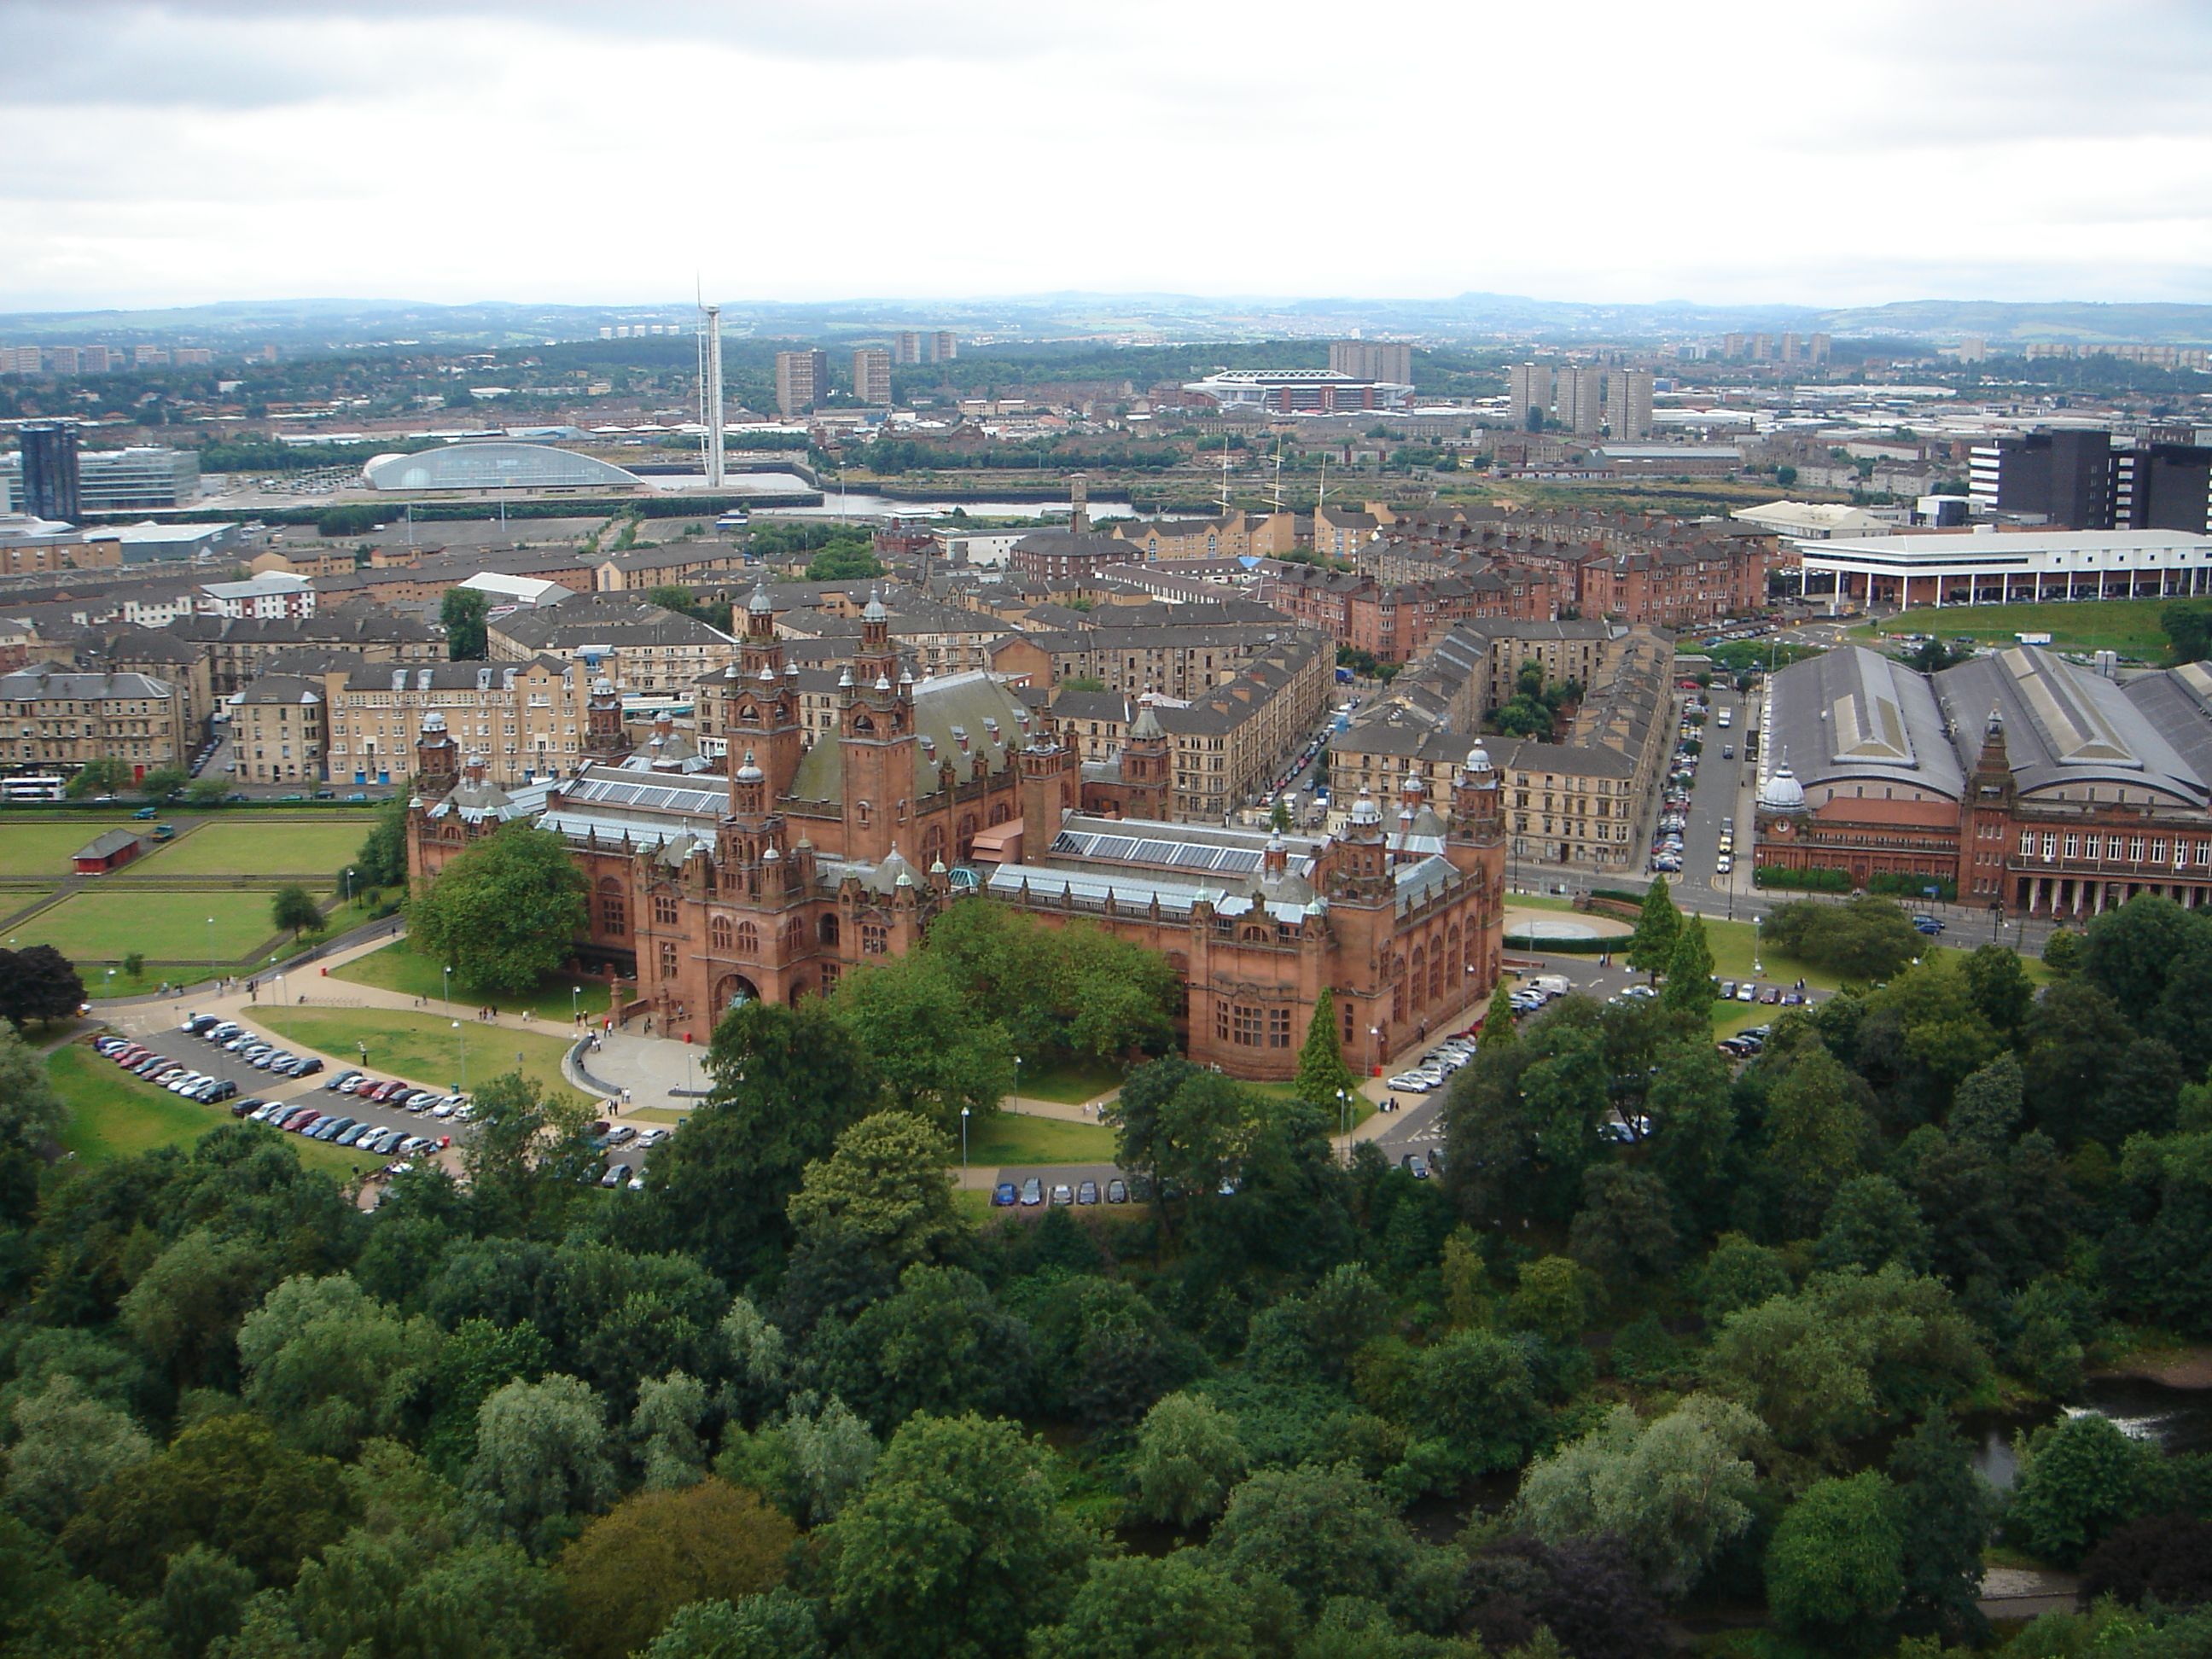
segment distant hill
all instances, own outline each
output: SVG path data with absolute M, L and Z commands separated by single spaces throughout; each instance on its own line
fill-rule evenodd
M 1978 335 L 1996 341 L 2212 343 L 2212 306 L 1923 300 L 1841 310 L 1780 305 L 1711 306 L 1690 301 L 1602 305 L 1476 291 L 1426 300 L 1070 292 L 933 301 L 881 296 L 818 302 L 731 301 L 724 304 L 725 332 L 758 338 L 859 337 L 913 326 L 1031 340 L 1148 333 L 1178 341 L 1313 337 L 1356 331 L 1466 340 L 1677 339 L 1741 331 L 1948 340 Z M 658 324 L 689 327 L 693 310 L 683 299 L 600 305 L 549 305 L 491 301 L 455 306 L 392 300 L 330 298 L 238 301 L 166 309 L 0 313 L 0 341 L 195 343 L 231 348 L 269 343 L 299 351 L 368 348 L 491 349 L 593 338 L 603 327 Z

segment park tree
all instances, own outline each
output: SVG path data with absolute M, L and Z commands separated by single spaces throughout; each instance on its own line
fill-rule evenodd
M 447 635 L 449 660 L 483 660 L 488 651 L 487 624 L 490 602 L 489 596 L 481 590 L 459 586 L 447 589 L 441 600 L 440 622 Z
M 1407 1382 L 1421 1443 L 1408 1449 L 1407 1457 L 1449 1486 L 1462 1479 L 1519 1466 L 1540 1436 L 1544 1417 L 1526 1351 L 1521 1343 L 1492 1330 L 1462 1328 L 1419 1352 Z
M 88 761 L 70 778 L 64 789 L 67 799 L 76 799 L 117 793 L 127 788 L 132 781 L 131 768 L 125 763 L 114 757 L 99 757 Z
M 785 1576 L 785 1560 L 798 1536 L 789 1521 L 749 1491 L 710 1478 L 679 1491 L 641 1491 L 590 1522 L 560 1556 L 556 1565 L 572 1609 L 568 1649 L 581 1659 L 623 1659 L 645 1647 L 679 1607 L 702 1601 L 736 1601 L 776 1589 Z
M 1748 1452 L 1765 1437 L 1765 1425 L 1741 1406 L 1698 1393 L 1664 1416 L 1647 1424 L 1629 1407 L 1616 1407 L 1592 1432 L 1532 1465 L 1523 1479 L 1517 1503 L 1517 1516 L 1536 1536 L 1555 1544 L 1577 1537 L 1613 1536 L 1621 1540 L 1647 1585 L 1671 1601 L 1693 1590 L 1720 1553 L 1753 1525 L 1757 1473 Z
M 1889 980 L 1923 951 L 1926 943 L 1895 902 L 1866 893 L 1835 904 L 1804 900 L 1778 905 L 1767 915 L 1763 929 L 1765 948 L 1832 971 L 1844 980 L 1863 984 Z
M 324 917 L 319 905 L 303 886 L 289 884 L 276 890 L 272 902 L 271 913 L 273 925 L 280 930 L 291 932 L 296 939 L 305 933 L 322 931 Z
M 1231 1492 L 1245 1474 L 1249 1461 L 1232 1416 L 1202 1395 L 1177 1392 L 1155 1403 L 1139 1427 L 1130 1475 L 1135 1490 L 1132 1509 L 1140 1517 L 1172 1524 L 1187 1532 L 1219 1514 Z
M 659 1249 L 683 1249 L 732 1283 L 749 1279 L 779 1260 L 793 1235 L 785 1209 L 808 1165 L 829 1158 L 839 1136 L 874 1109 L 881 1097 L 881 1075 L 836 1004 L 808 997 L 793 1006 L 751 998 L 726 1012 L 716 1024 L 707 1059 L 710 1097 L 690 1114 L 682 1133 L 660 1147 L 646 1168 L 647 1189 L 629 1217 L 638 1236 Z
M 2165 1494 L 2166 1473 L 2155 1445 L 2131 1439 L 2106 1416 L 2083 1413 L 2034 1431 L 2021 1444 L 2020 1476 L 2003 1516 L 2006 1538 L 2038 1557 L 2063 1567 L 2074 1567 L 2104 1536 L 2150 1511 Z
M 660 1378 L 641 1380 L 630 1422 L 630 1437 L 639 1447 L 645 1489 L 672 1492 L 693 1486 L 702 1480 L 707 1458 L 698 1430 L 710 1407 L 708 1390 L 700 1380 L 679 1370 Z
M 356 889 L 404 886 L 408 878 L 408 794 L 404 791 L 393 793 L 377 807 L 374 823 L 352 865 Z
M 1340 1091 L 1349 1093 L 1356 1088 L 1358 1081 L 1343 1059 L 1334 991 L 1326 986 L 1320 992 L 1298 1061 L 1295 1086 L 1300 1098 L 1319 1106 L 1334 1107 Z
M 1862 1085 L 1824 1049 L 1817 1048 L 1798 1059 L 1772 1091 L 1768 1105 L 1768 1142 L 1761 1160 L 1778 1209 L 1792 1237 L 1806 1237 L 1816 1231 L 1836 1190 L 1863 1170 L 1866 1152 L 1874 1138 L 1874 1127 L 1857 1095 Z
M 192 779 L 185 789 L 185 799 L 188 805 L 197 808 L 210 808 L 221 804 L 230 792 L 230 785 L 228 779 L 219 776 L 203 776 Z
M 1048 1463 L 1050 1454 L 1008 1422 L 969 1414 L 950 1419 L 915 1417 L 902 1427 L 879 1457 L 866 1492 L 822 1533 L 832 1616 L 856 1658 L 946 1659 L 1018 1655 L 1030 1626 L 1059 1621 L 1097 1541 L 1060 1506 Z
M 1032 1347 L 1028 1327 L 999 1306 L 983 1281 L 965 1270 L 916 1261 L 904 1268 L 896 1292 L 863 1309 L 847 1324 L 818 1329 L 812 1346 L 819 1382 L 861 1413 L 879 1430 L 889 1430 L 920 1411 L 947 1414 L 969 1407 L 998 1415 L 1016 1413 L 1026 1402 L 1031 1383 Z
M 1603 1163 L 1589 1167 L 1583 1175 L 1583 1201 L 1569 1232 L 1571 1254 L 1625 1299 L 1635 1297 L 1639 1282 L 1657 1279 L 1673 1272 L 1680 1254 L 1668 1188 L 1660 1176 L 1649 1170 Z
M 1257 1659 L 1272 1650 L 1262 1628 L 1263 1607 L 1249 1590 L 1209 1564 L 1202 1552 L 1185 1548 L 1162 1557 L 1103 1558 L 1094 1562 L 1060 1623 L 1033 1631 L 1029 1650 L 1032 1659 Z
M 1887 1175 L 1862 1175 L 1842 1184 L 1829 1206 L 1813 1253 L 1819 1267 L 1832 1271 L 1855 1267 L 1871 1273 L 1894 1261 L 1913 1273 L 1926 1269 L 1930 1251 L 1930 1231 L 1913 1199 Z
M 127 1413 L 89 1393 L 76 1377 L 64 1373 L 48 1377 L 40 1393 L 19 1397 L 12 1409 L 14 1443 L 4 1455 L 5 1492 L 10 1506 L 52 1531 L 76 1512 L 87 1492 L 153 1455 L 154 1443 Z
M 1927 1417 L 1892 1451 L 1887 1468 L 1897 1495 L 1894 1516 L 1903 1540 L 1901 1560 L 1905 1585 L 1899 1622 L 1908 1631 L 1956 1641 L 1978 1639 L 1987 1630 L 1978 1605 L 1985 1553 L 1998 1510 L 1996 1495 L 1972 1465 L 1972 1448 L 1943 1414 Z
M 1631 967 L 1654 978 L 1670 969 L 1677 939 L 1682 927 L 1682 918 L 1673 899 L 1664 874 L 1656 875 L 1644 898 L 1638 921 L 1627 945 L 1626 959 Z
M 612 1498 L 617 1485 L 611 1456 L 604 1400 L 580 1378 L 556 1373 L 537 1382 L 511 1382 L 486 1398 L 480 1408 L 477 1451 L 467 1474 L 468 1486 L 489 1518 L 519 1534 L 526 1545 L 542 1551 L 572 1534 L 572 1518 L 598 1512 Z
M 699 1601 L 678 1609 L 650 1646 L 642 1650 L 642 1659 L 824 1659 L 827 1650 L 811 1602 L 780 1586 L 763 1595 L 747 1596 L 735 1601 Z
M 264 1583 L 289 1583 L 301 1559 L 337 1540 L 344 1529 L 345 1498 L 337 1463 L 283 1446 L 270 1425 L 250 1413 L 228 1413 L 187 1427 L 155 1456 L 125 1468 L 92 1491 L 61 1534 L 62 1545 L 77 1567 L 131 1594 L 147 1595 L 157 1589 L 169 1558 L 198 1543 L 223 1552 Z
M 366 1295 L 349 1275 L 292 1277 L 278 1284 L 239 1329 L 238 1342 L 247 1401 L 278 1425 L 283 1437 L 307 1451 L 348 1458 L 370 1434 L 391 1435 L 407 1426 L 412 1400 L 426 1385 L 442 1339 L 431 1322 L 419 1315 L 408 1318 Z
M 1816 1481 L 1784 1514 L 1765 1553 L 1768 1607 L 1783 1630 L 1826 1653 L 1870 1653 L 1885 1645 L 1889 1622 L 1905 1596 L 1904 1542 L 1895 1490 L 1879 1471 L 1869 1470 L 1850 1477 Z
M 185 792 L 190 781 L 189 775 L 180 768 L 173 766 L 149 769 L 140 777 L 136 789 L 143 799 L 156 805 L 167 805 Z
M 2199 1607 L 2212 1600 L 2212 1521 L 2178 1515 L 2155 1516 L 2120 1526 L 2107 1534 L 2083 1561 L 2081 1590 L 2084 1600 L 2093 1603 L 2108 1596 L 2132 1607 L 2151 1602 L 2174 1608 Z
M 408 906 L 410 945 L 418 956 L 451 964 L 462 985 L 472 991 L 512 994 L 529 992 L 570 958 L 574 940 L 587 927 L 583 878 L 561 836 L 516 820 L 459 854 Z
M 430 1466 L 447 1480 L 460 1480 L 475 1456 L 480 1407 L 486 1398 L 509 1382 L 536 1379 L 546 1369 L 550 1346 L 535 1325 L 526 1322 L 502 1327 L 479 1317 L 462 1319 L 442 1343 L 433 1370 L 430 1386 L 432 1411 L 422 1445 Z
M 1729 1214 L 1745 1154 L 1736 1138 L 1737 1122 L 1728 1065 L 1708 1041 L 1683 1037 L 1661 1046 L 1644 1093 L 1643 1112 L 1650 1121 L 1651 1167 L 1666 1184 L 1685 1229 L 1702 1237 L 1721 1225 Z
M 1772 1297 L 1790 1294 L 1796 1285 L 1782 1253 L 1758 1243 L 1739 1231 L 1723 1234 L 1694 1275 L 1694 1292 L 1705 1319 L 1716 1323 L 1739 1310 L 1757 1306 Z
M 1699 1018 L 1709 1016 L 1714 997 L 1713 960 L 1701 916 L 1686 917 L 1679 933 L 1666 969 L 1667 984 L 1662 994 L 1662 1006 L 1673 1012 Z
M 33 1021 L 46 1024 L 75 1018 L 85 999 L 85 988 L 75 967 L 56 947 L 43 945 L 29 946 L 20 951 L 0 951 L 0 1013 L 20 1030 Z
M 1418 1546 L 1381 1491 L 1347 1462 L 1328 1467 L 1310 1463 L 1294 1468 L 1261 1470 L 1237 1487 L 1206 1546 L 1206 1555 L 1228 1577 L 1248 1587 L 1277 1582 L 1287 1587 L 1310 1613 L 1334 1595 L 1382 1601 L 1415 1560 Z
M 838 1135 L 831 1157 L 808 1166 L 787 1208 L 799 1232 L 842 1235 L 882 1266 L 896 1273 L 914 1263 L 941 1260 L 968 1231 L 953 1200 L 951 1179 L 946 1170 L 956 1157 L 951 1144 L 927 1119 L 907 1111 L 875 1113 Z
M 1466 1609 L 1461 1621 L 1487 1654 L 1512 1654 L 1522 1659 L 1571 1655 L 1581 1659 L 1664 1659 L 1663 1612 L 1656 1597 L 1643 1584 L 1620 1542 L 1615 1539 L 1571 1537 L 1553 1542 L 1522 1534 L 1504 1536 L 1474 1552 L 1457 1588 Z
M 69 1110 L 53 1088 L 39 1055 L 10 1028 L 0 1024 L 0 1145 L 13 1145 L 35 1151 L 58 1136 L 68 1122 Z
M 473 1133 L 462 1145 L 460 1157 L 481 1223 L 499 1231 L 520 1233 L 557 1218 L 576 1201 L 583 1176 L 599 1164 L 590 1142 L 590 1109 L 580 1097 L 563 1092 L 548 1097 L 535 1083 L 510 1070 L 483 1084 L 475 1091 Z
M 888 1102 L 906 1113 L 921 1115 L 946 1133 L 957 1133 L 963 1109 L 978 1116 L 994 1114 L 1016 1082 L 1012 1043 L 1004 1026 L 967 1004 L 952 975 L 937 955 L 925 950 L 848 974 L 841 980 L 831 1001 L 882 1073 Z
M 1492 991 L 1477 1039 L 1478 1052 L 1486 1054 L 1512 1045 L 1518 1038 L 1517 1019 L 1510 998 L 1501 988 Z
M 196 1543 L 169 1559 L 158 1601 L 160 1625 L 173 1651 L 183 1659 L 199 1659 L 217 1639 L 236 1636 L 241 1626 L 246 1601 L 258 1588 L 252 1572 L 222 1553 Z
M 270 1251 L 256 1241 L 200 1225 L 185 1232 L 150 1261 L 116 1309 L 122 1324 L 143 1352 L 167 1368 L 173 1383 L 179 1388 L 230 1384 L 238 1374 L 234 1336 L 246 1316 L 260 1304 L 281 1270 Z

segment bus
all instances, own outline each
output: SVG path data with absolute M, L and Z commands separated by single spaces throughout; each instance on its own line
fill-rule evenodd
M 0 801 L 12 802 L 20 801 L 58 800 L 64 799 L 66 780 L 59 775 L 23 775 L 0 779 Z

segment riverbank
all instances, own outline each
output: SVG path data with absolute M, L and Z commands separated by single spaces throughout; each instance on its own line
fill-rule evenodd
M 2212 1345 L 2197 1344 L 2169 1348 L 2145 1348 L 2130 1352 L 2093 1373 L 2094 1379 L 2124 1379 L 2141 1381 L 2178 1390 L 2212 1390 Z

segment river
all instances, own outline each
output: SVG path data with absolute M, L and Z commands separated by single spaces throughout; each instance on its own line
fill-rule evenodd
M 2079 1403 L 2061 1408 L 2066 1415 L 2093 1413 L 2106 1416 L 2129 1436 L 2154 1443 L 2168 1454 L 2212 1450 L 2212 1390 L 2175 1388 L 2136 1376 L 2102 1376 L 2085 1382 Z M 2019 1469 L 2011 1441 L 2020 1431 L 2051 1420 L 2051 1415 L 2031 1418 L 1980 1419 L 1969 1425 L 1969 1432 L 1978 1431 L 1981 1443 L 1975 1457 L 1976 1468 L 1999 1491 L 2010 1489 Z
M 1028 518 L 1069 512 L 1065 500 L 1016 501 L 956 501 L 923 497 L 907 501 L 861 491 L 841 492 L 832 485 L 820 489 L 824 503 L 818 507 L 778 507 L 761 509 L 779 516 L 874 519 L 899 514 L 946 516 L 957 505 L 971 519 Z M 728 493 L 775 495 L 815 492 L 816 488 L 797 475 L 780 472 L 733 473 L 728 478 Z M 1128 500 L 1093 496 L 1087 505 L 1092 520 L 1135 517 L 1135 512 Z M 686 488 L 696 488 L 696 474 L 682 477 Z

